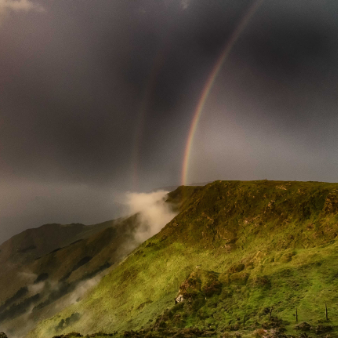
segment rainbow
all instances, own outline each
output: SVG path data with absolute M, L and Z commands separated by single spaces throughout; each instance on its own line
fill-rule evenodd
M 246 27 L 249 21 L 263 1 L 264 0 L 256 0 L 249 8 L 230 37 L 222 51 L 213 68 L 204 86 L 198 103 L 194 112 L 187 139 L 184 153 L 182 171 L 181 184 L 186 186 L 188 173 L 190 158 L 194 138 L 201 115 L 203 108 L 219 72 L 223 64 L 231 52 L 232 48 L 242 32 Z

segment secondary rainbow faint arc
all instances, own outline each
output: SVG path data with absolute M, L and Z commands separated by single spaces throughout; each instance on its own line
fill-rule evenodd
M 251 18 L 257 10 L 264 0 L 256 0 L 250 7 L 235 29 L 216 62 L 204 86 L 199 100 L 193 115 L 192 122 L 189 131 L 185 149 L 183 162 L 181 182 L 182 185 L 187 185 L 187 180 L 188 170 L 192 146 L 193 145 L 194 137 L 201 115 L 203 108 L 214 83 L 217 76 L 223 64 L 230 53 L 233 46 L 248 23 Z
M 152 68 L 149 76 L 146 83 L 144 93 L 138 110 L 138 114 L 136 126 L 133 139 L 132 148 L 131 161 L 132 183 L 132 190 L 137 192 L 138 188 L 138 171 L 140 159 L 139 160 L 141 143 L 145 125 L 148 106 L 155 86 L 157 77 L 164 62 L 164 56 L 167 48 L 163 48 L 158 50 L 155 56 Z

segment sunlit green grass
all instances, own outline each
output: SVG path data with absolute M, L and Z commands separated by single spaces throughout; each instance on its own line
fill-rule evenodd
M 106 332 L 136 330 L 150 326 L 167 309 L 172 309 L 176 313 L 184 314 L 184 320 L 177 325 L 225 329 L 235 325 L 240 329 L 250 331 L 266 322 L 269 318 L 264 309 L 274 306 L 272 314 L 283 320 L 291 333 L 296 322 L 294 314 L 297 307 L 299 321 L 307 321 L 314 325 L 325 319 L 325 302 L 328 308 L 330 325 L 338 325 L 338 245 L 335 240 L 338 233 L 338 185 L 313 182 L 284 182 L 262 181 L 253 182 L 217 181 L 202 188 L 196 187 L 180 188 L 168 197 L 176 202 L 180 201 L 180 213 L 158 234 L 144 243 L 108 275 L 104 277 L 100 283 L 84 300 L 71 306 L 56 316 L 44 321 L 31 333 L 29 337 L 46 337 L 63 333 L 54 331 L 60 320 L 76 312 L 81 313 L 81 319 L 66 329 L 65 332 L 77 331 L 84 334 L 101 331 Z M 202 305 L 193 310 L 186 304 L 175 308 L 174 299 L 182 282 L 197 269 L 217 272 L 222 285 L 221 293 L 206 298 Z M 244 264 L 244 270 L 234 273 L 233 264 Z M 176 325 L 173 321 L 169 320 L 168 325 Z

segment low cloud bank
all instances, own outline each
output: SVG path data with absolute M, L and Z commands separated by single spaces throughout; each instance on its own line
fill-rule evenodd
M 123 197 L 122 202 L 128 215 L 138 214 L 139 216 L 140 224 L 135 235 L 135 240 L 139 243 L 143 242 L 157 233 L 176 216 L 171 207 L 166 201 L 168 191 L 159 190 L 159 191 L 148 193 L 128 193 Z

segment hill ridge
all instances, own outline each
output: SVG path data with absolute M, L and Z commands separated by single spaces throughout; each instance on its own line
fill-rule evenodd
M 338 207 L 338 184 L 314 182 L 264 181 L 217 181 L 202 187 L 180 187 L 169 194 L 168 200 L 178 202 L 180 213 L 156 235 L 139 246 L 118 266 L 102 279 L 99 285 L 80 302 L 66 309 L 58 315 L 42 322 L 28 337 L 41 337 L 47 332 L 51 336 L 72 331 L 91 333 L 102 330 L 106 332 L 147 329 L 158 330 L 151 322 L 168 309 L 181 318 L 176 322 L 168 318 L 159 321 L 169 328 L 199 327 L 204 329 L 210 325 L 219 331 L 229 326 L 229 321 L 238 322 L 238 329 L 259 326 L 262 322 L 264 308 L 271 306 L 268 300 L 274 300 L 275 314 L 287 322 L 292 323 L 295 306 L 307 308 L 308 320 L 321 319 L 320 311 L 309 304 L 309 294 L 317 302 L 319 294 L 315 286 L 320 275 L 324 286 L 338 291 L 338 285 L 332 282 L 338 266 L 328 263 L 337 257 L 336 240 L 338 229 L 337 215 Z M 218 282 L 222 285 L 220 294 L 216 293 L 204 303 L 191 308 L 188 302 L 183 302 L 183 307 L 175 310 L 174 300 L 180 292 L 180 288 L 194 271 L 197 265 L 203 270 L 216 272 L 221 276 Z M 74 313 L 79 313 L 79 319 L 59 332 L 55 329 L 61 319 L 68 319 Z M 230 309 L 215 317 L 211 304 L 213 297 L 220 303 Z M 337 298 L 331 291 L 320 296 L 331 305 Z M 297 291 L 278 283 L 284 272 L 286 284 L 296 285 L 299 278 Z M 306 280 L 312 276 L 314 283 L 313 289 L 307 290 Z M 332 317 L 338 314 L 338 309 L 331 307 Z M 292 301 L 287 303 L 283 297 L 284 291 Z M 319 260 L 322 270 L 314 270 Z M 244 313 L 250 313 L 250 318 L 243 319 Z M 197 295 L 203 295 L 204 291 L 198 290 Z M 237 304 L 237 310 L 230 304 Z

